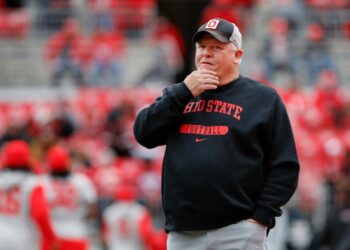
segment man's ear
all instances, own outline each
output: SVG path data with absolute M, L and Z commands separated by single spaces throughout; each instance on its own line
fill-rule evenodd
M 241 63 L 243 55 L 243 50 L 239 49 L 235 51 L 235 62 L 239 64 Z

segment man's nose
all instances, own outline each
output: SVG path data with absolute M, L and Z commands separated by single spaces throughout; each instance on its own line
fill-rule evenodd
M 212 54 L 212 50 L 210 48 L 206 48 L 204 49 L 203 50 L 203 56 L 211 56 Z

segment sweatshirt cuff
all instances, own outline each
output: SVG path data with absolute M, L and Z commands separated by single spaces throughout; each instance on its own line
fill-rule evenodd
M 172 96 L 177 104 L 181 106 L 185 106 L 189 101 L 189 100 L 193 98 L 193 96 L 191 92 L 184 83 L 178 83 L 168 89 L 168 93 Z
M 275 224 L 275 217 L 272 213 L 272 212 L 268 210 L 263 208 L 264 207 L 257 207 L 252 216 L 250 217 L 253 219 L 268 227 L 269 228 L 273 228 Z

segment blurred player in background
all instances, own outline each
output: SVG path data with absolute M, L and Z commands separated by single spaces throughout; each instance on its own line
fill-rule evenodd
M 151 216 L 147 209 L 136 201 L 136 195 L 135 186 L 129 183 L 122 181 L 119 185 L 116 194 L 116 201 L 105 210 L 103 214 L 103 240 L 105 245 L 108 250 L 115 250 L 119 249 L 126 250 L 148 250 L 152 249 L 152 236 L 153 238 L 152 220 Z
M 96 217 L 97 213 L 96 202 L 97 198 L 95 188 L 88 178 L 81 174 L 73 173 L 70 166 L 70 159 L 69 152 L 61 146 L 53 146 L 47 153 L 47 162 L 50 172 L 48 177 L 45 182 L 45 186 L 47 193 L 47 197 L 50 208 L 50 215 L 54 231 L 57 235 L 60 246 L 60 250 L 85 250 L 89 249 L 89 227 L 88 220 Z
M 32 173 L 30 164 L 31 158 L 29 145 L 25 141 L 19 140 L 14 140 L 7 143 L 3 151 L 3 166 L 0 172 L 0 250 L 38 250 L 57 249 L 55 237 L 49 220 L 48 207 L 45 198 L 43 187 L 40 182 L 39 178 Z M 41 239 L 45 239 L 46 243 L 45 249 L 42 243 Z

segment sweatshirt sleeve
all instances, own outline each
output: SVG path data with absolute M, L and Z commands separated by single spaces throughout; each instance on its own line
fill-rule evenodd
M 35 221 L 39 228 L 42 234 L 44 240 L 51 243 L 55 241 L 56 239 L 55 235 L 53 231 L 49 217 L 49 209 L 47 203 L 45 199 L 44 192 L 42 186 L 38 186 L 33 189 L 33 190 L 31 194 L 30 201 L 30 215 L 34 221 Z
M 182 111 L 185 106 L 193 96 L 184 83 L 179 83 L 165 89 L 162 96 L 158 98 L 155 102 L 148 107 L 140 111 L 137 116 L 134 125 L 134 134 L 137 141 L 142 145 L 148 148 L 153 148 L 157 146 L 164 145 L 166 142 L 169 132 L 178 122 L 182 116 Z
M 265 162 L 265 179 L 264 186 L 257 201 L 255 210 L 253 214 L 252 218 L 271 228 L 275 225 L 275 217 L 282 215 L 281 207 L 287 203 L 296 190 L 298 182 L 299 170 L 299 164 L 294 139 L 290 123 L 287 112 L 279 96 L 277 95 L 271 112 L 268 129 L 267 131 L 269 140 L 267 152 L 267 158 Z

